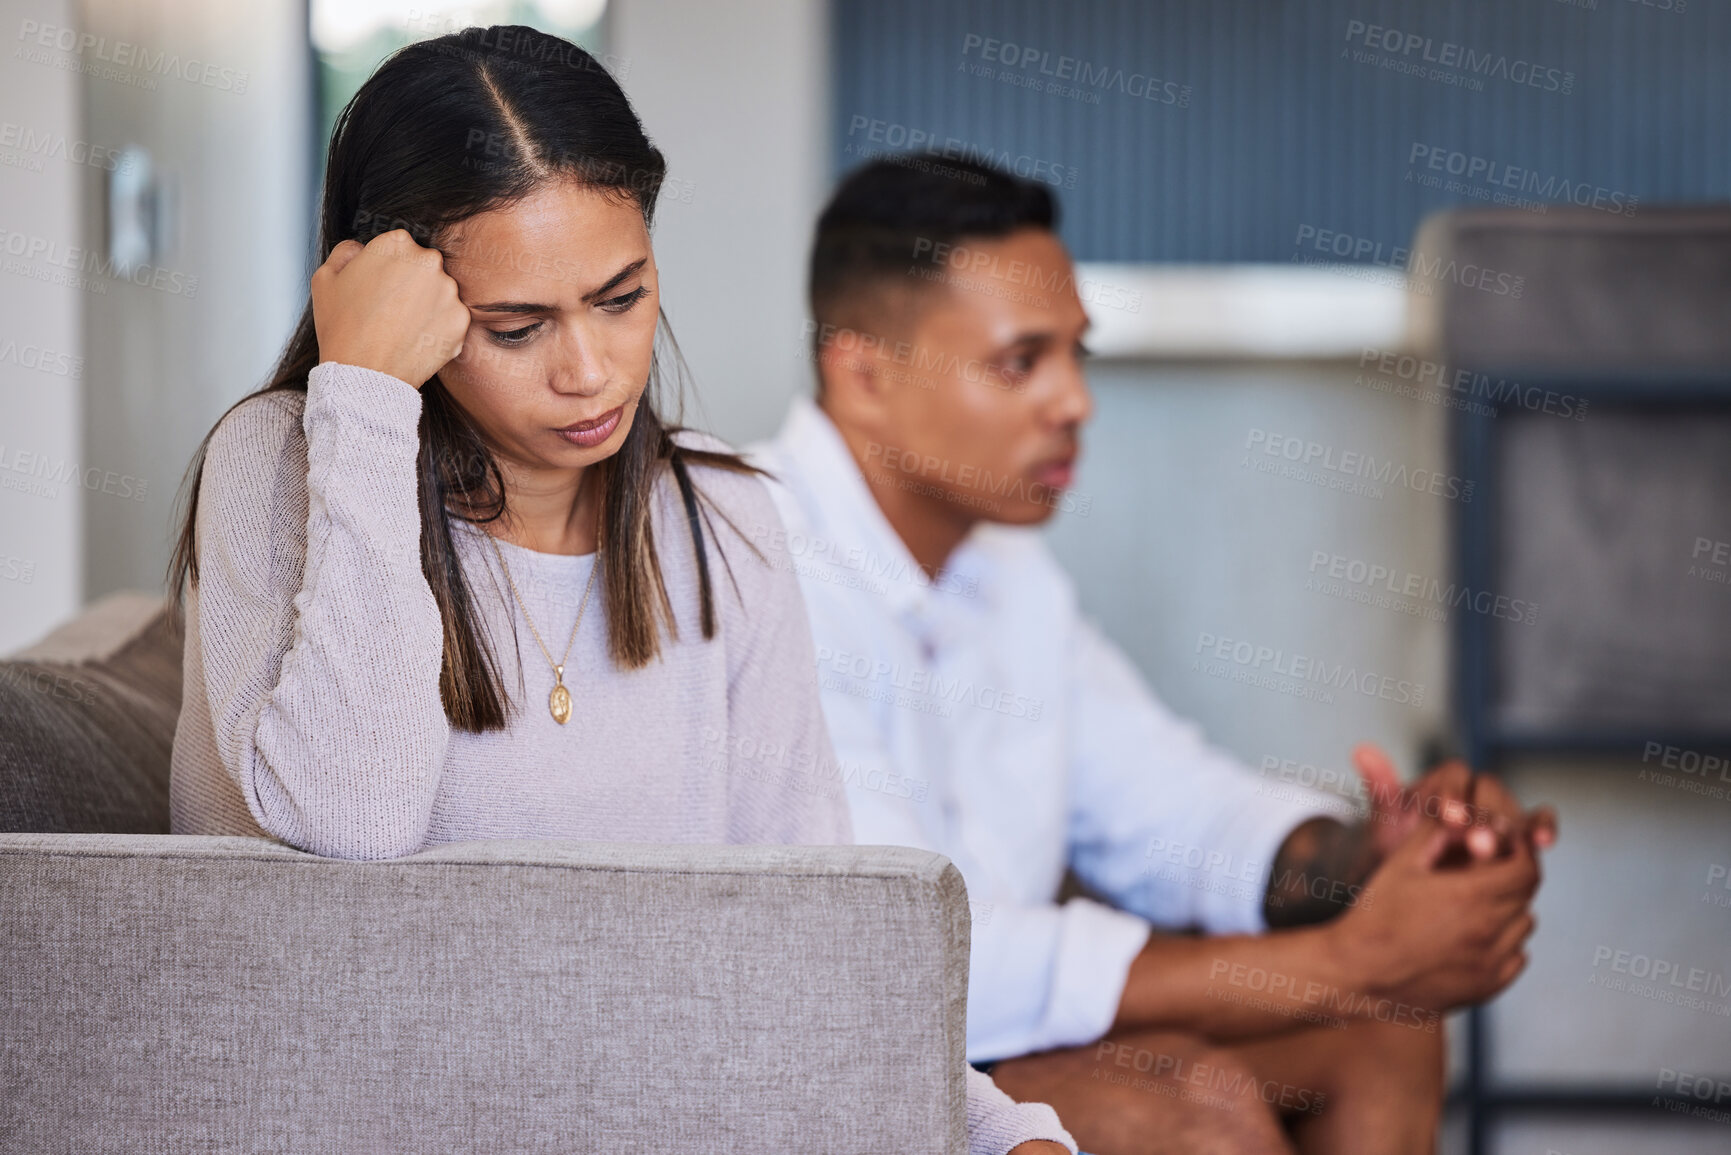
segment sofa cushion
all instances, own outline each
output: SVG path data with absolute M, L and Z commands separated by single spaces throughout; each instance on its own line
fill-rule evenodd
M 123 592 L 94 605 L 34 645 L 0 663 L 0 823 L 0 832 L 168 834 L 170 762 L 181 697 L 183 628 L 170 607 L 162 598 Z

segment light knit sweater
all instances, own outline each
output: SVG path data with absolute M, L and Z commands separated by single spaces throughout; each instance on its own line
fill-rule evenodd
M 718 517 L 708 539 L 718 634 L 706 643 L 697 616 L 697 564 L 677 489 L 664 474 L 652 509 L 654 536 L 679 633 L 647 667 L 626 673 L 606 653 L 605 596 L 599 580 L 565 666 L 574 717 L 560 726 L 545 705 L 555 678 L 507 585 L 485 531 L 451 517 L 457 551 L 511 702 L 508 729 L 475 734 L 450 726 L 438 694 L 444 630 L 421 565 L 416 473 L 421 394 L 401 379 L 370 369 L 328 362 L 311 370 L 306 392 L 278 391 L 247 400 L 226 416 L 210 439 L 197 503 L 198 586 L 188 588 L 182 706 L 172 755 L 171 830 L 178 834 L 267 836 L 316 854 L 353 859 L 395 858 L 435 844 L 474 839 L 537 838 L 710 843 L 852 843 L 846 796 L 811 776 L 739 772 L 752 761 L 725 756 L 748 742 L 787 751 L 786 766 L 815 766 L 834 759 L 815 680 L 815 653 L 795 573 L 761 561 Z M 551 555 L 500 542 L 518 591 L 555 659 L 566 644 L 595 555 Z M 1049 1105 L 1016 1103 L 971 1066 L 966 1087 L 970 1155 L 999 1155 L 1031 1139 L 1051 1139 L 1077 1151 Z M 691 478 L 748 538 L 766 539 L 781 523 L 765 484 L 755 477 L 694 464 Z M 684 433 L 681 444 L 727 448 L 708 435 Z

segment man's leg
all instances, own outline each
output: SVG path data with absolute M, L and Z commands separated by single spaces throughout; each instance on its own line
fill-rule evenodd
M 1013 1098 L 1051 1103 L 1082 1149 L 1096 1155 L 1126 1155 L 1288 1152 L 1295 1150 L 1279 1121 L 1284 1118 L 1301 1151 L 1345 1155 L 1429 1155 L 1433 1152 L 1446 1075 L 1442 1031 L 1428 1032 L 1408 1026 L 1365 1022 L 1338 1029 L 1310 1028 L 1255 1042 L 1221 1045 L 1166 1032 L 1135 1032 L 1109 1036 L 1096 1043 L 1000 1061 L 991 1076 Z
M 1446 1041 L 1441 1021 L 1432 1019 L 1432 1031 L 1406 1024 L 1356 1022 L 1341 1030 L 1319 1027 L 1228 1048 L 1257 1074 L 1264 1095 L 1273 1094 L 1284 1112 L 1301 1151 L 1372 1155 L 1433 1155 L 1446 1085 Z M 1310 1105 L 1293 1112 L 1289 1104 L 1307 1099 Z M 1320 1108 L 1316 1110 L 1315 1095 L 1324 1096 Z
M 1137 1032 L 1079 1046 L 998 1061 L 990 1076 L 1012 1099 L 1050 1103 L 1081 1149 L 1091 1155 L 1289 1155 L 1294 1149 L 1283 1133 L 1274 1108 L 1244 1090 L 1257 1076 L 1235 1053 L 1195 1038 L 1167 1032 Z

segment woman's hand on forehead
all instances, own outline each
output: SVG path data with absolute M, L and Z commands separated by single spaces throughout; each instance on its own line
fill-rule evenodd
M 445 271 L 443 253 L 417 244 L 406 230 L 396 229 L 379 235 L 364 245 L 352 239 L 341 241 L 311 278 L 312 305 L 320 360 L 360 366 L 398 377 L 417 389 L 460 353 L 470 325 L 470 312 L 461 299 L 457 282 Z

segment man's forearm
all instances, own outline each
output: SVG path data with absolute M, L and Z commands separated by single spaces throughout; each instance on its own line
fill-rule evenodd
M 1255 936 L 1154 936 L 1133 962 L 1114 1028 L 1170 1028 L 1226 1040 L 1272 1033 L 1362 1016 L 1380 995 L 1366 988 L 1373 979 L 1339 931 L 1320 926 L 1352 906 L 1372 901 L 1364 883 L 1378 864 L 1371 833 L 1364 824 L 1347 826 L 1328 818 L 1316 818 L 1293 829 L 1277 853 L 1264 898 L 1264 918 L 1277 933 Z
M 1178 936 L 1155 934 L 1133 961 L 1112 1030 L 1171 1029 L 1224 1042 L 1375 1015 L 1375 1001 L 1383 996 L 1342 948 L 1333 928 L 1316 927 L 1260 935 Z

